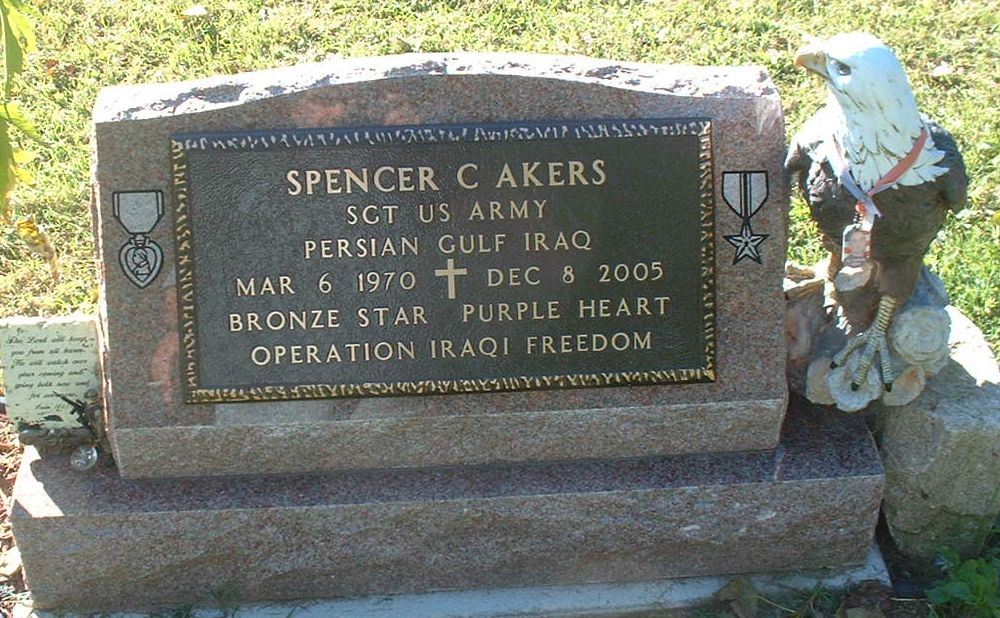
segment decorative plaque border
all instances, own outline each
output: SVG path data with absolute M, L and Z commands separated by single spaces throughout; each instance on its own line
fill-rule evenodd
M 347 128 L 319 128 L 173 135 L 170 140 L 177 286 L 181 344 L 181 367 L 188 403 L 240 402 L 355 397 L 460 394 L 555 389 L 713 382 L 716 378 L 715 207 L 712 147 L 712 121 L 699 119 L 658 119 L 522 122 L 487 124 L 383 126 Z M 369 382 L 353 384 L 314 384 L 236 388 L 203 388 L 199 386 L 195 261 L 193 251 L 187 152 L 194 150 L 256 150 L 365 144 L 372 145 L 477 141 L 623 138 L 650 135 L 698 135 L 699 141 L 700 231 L 703 348 L 703 367 L 654 371 L 597 373 L 462 380 L 430 380 L 414 382 Z

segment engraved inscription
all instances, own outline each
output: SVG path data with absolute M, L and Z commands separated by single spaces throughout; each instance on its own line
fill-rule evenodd
M 171 138 L 182 369 L 189 402 L 233 401 L 422 394 L 700 382 L 715 379 L 714 210 L 710 120 L 650 120 L 488 125 L 448 125 L 181 135 Z
M 84 399 L 87 391 L 99 387 L 97 336 L 95 321 L 89 318 L 68 317 L 51 319 L 37 318 L 16 318 L 0 321 L 0 366 L 3 370 L 6 386 L 6 403 L 9 415 L 19 424 L 49 428 L 80 426 L 70 407 L 59 395 L 75 400 Z

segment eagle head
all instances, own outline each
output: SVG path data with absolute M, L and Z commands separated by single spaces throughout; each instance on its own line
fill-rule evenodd
M 836 35 L 824 41 L 814 42 L 800 49 L 796 56 L 795 64 L 821 76 L 826 82 L 830 94 L 825 112 L 828 116 L 831 138 L 842 148 L 849 162 L 851 172 L 862 189 L 870 188 L 901 159 L 909 153 L 924 127 L 923 121 L 904 68 L 892 50 L 876 37 L 866 33 L 852 32 Z M 899 180 L 899 184 L 914 185 L 929 181 L 947 170 L 933 165 L 945 155 L 936 149 L 932 139 L 928 139 L 923 151 L 912 168 Z

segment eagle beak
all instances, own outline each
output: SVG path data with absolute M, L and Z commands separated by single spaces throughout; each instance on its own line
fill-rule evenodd
M 829 79 L 829 75 L 826 69 L 826 54 L 815 44 L 809 44 L 799 49 L 795 57 L 795 65 L 804 68 L 817 74 L 825 79 Z

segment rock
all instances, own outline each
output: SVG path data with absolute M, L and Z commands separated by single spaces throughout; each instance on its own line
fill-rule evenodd
M 827 327 L 830 319 L 823 305 L 823 296 L 824 284 L 822 280 L 812 279 L 805 282 L 793 283 L 785 288 L 786 298 L 785 335 L 787 347 L 787 359 L 786 372 L 792 391 L 801 394 L 808 390 L 808 366 L 813 360 L 812 351 L 817 345 L 818 338 Z M 814 403 L 833 403 L 833 401 L 821 401 L 810 398 Z
M 918 366 L 922 368 L 940 367 L 940 361 L 949 355 L 950 320 L 946 309 L 932 306 L 918 306 L 901 310 L 893 319 L 888 335 L 893 351 L 909 366 Z
M 862 349 L 857 349 L 849 356 L 847 362 L 842 366 L 831 369 L 827 377 L 829 392 L 839 409 L 846 412 L 858 412 L 865 409 L 871 402 L 879 398 L 883 392 L 883 387 L 877 367 L 868 372 L 863 382 L 856 387 L 853 383 L 853 376 L 860 363 Z
M 846 266 L 839 271 L 834 279 L 834 287 L 839 291 L 844 292 L 856 290 L 861 288 L 868 283 L 871 278 L 873 268 L 871 262 L 865 262 L 862 266 L 854 267 Z
M 882 396 L 882 403 L 887 406 L 900 406 L 910 403 L 919 396 L 925 387 L 927 374 L 921 366 L 913 365 L 907 367 L 898 375 L 894 377 L 891 390 L 887 390 Z
M 22 567 L 20 553 L 18 548 L 15 546 L 0 554 L 0 582 L 9 582 L 14 580 L 20 572 Z
M 1000 510 L 1000 372 L 995 358 L 978 328 L 955 308 L 948 306 L 947 311 L 951 319 L 950 358 L 938 375 L 927 379 L 926 388 L 921 396 L 906 405 L 890 407 L 878 402 L 872 404 L 879 446 L 886 471 L 886 485 L 883 508 L 891 535 L 902 552 L 913 559 L 932 559 L 943 547 L 950 547 L 967 556 L 978 553 Z
M 831 369 L 832 358 L 828 356 L 821 356 L 812 361 L 807 370 L 805 393 L 806 398 L 811 402 L 823 405 L 835 405 L 836 401 L 830 391 L 828 380 Z

